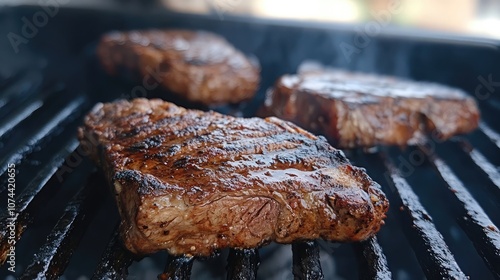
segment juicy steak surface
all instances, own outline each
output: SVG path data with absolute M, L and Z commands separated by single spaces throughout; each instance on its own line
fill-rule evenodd
M 253 63 L 242 53 L 236 49 L 222 37 L 208 32 L 181 30 L 149 30 L 145 31 L 113 32 L 103 36 L 97 48 L 97 54 L 103 67 L 110 75 L 119 76 L 125 73 L 131 73 L 138 78 L 136 82 L 147 90 L 161 87 L 189 101 L 210 104 L 235 103 L 250 99 L 256 92 L 259 82 L 259 67 Z
M 81 144 L 92 148 L 91 157 L 104 171 L 115 194 L 122 220 L 121 233 L 126 246 L 132 252 L 144 254 L 166 249 L 171 254 L 209 255 L 220 248 L 253 248 L 273 241 L 284 243 L 321 238 L 334 241 L 354 241 L 363 240 L 375 234 L 383 223 L 388 203 L 378 184 L 371 180 L 363 169 L 352 166 L 341 151 L 331 147 L 323 137 L 317 137 L 292 124 L 276 118 L 237 118 L 216 113 L 185 109 L 161 100 L 137 99 L 97 105 L 86 117 L 84 125 L 78 130 Z
M 478 126 L 479 118 L 479 111 L 474 100 L 461 90 L 433 83 L 417 82 L 386 76 L 348 72 L 334 69 L 316 69 L 293 75 L 284 75 L 276 83 L 274 87 L 267 92 L 265 103 L 259 115 L 264 116 L 275 116 L 292 122 L 315 133 L 326 136 L 337 147 L 344 148 L 367 147 L 378 145 L 404 145 L 422 143 L 429 134 L 441 140 L 447 139 L 457 134 L 470 132 Z

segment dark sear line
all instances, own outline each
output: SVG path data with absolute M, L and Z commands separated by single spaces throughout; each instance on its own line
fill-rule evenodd
M 179 168 L 183 166 L 178 166 L 178 161 L 183 161 L 187 164 L 186 159 L 192 158 L 198 163 L 203 163 L 213 157 L 217 161 L 210 161 L 215 165 L 229 161 L 235 161 L 247 158 L 248 162 L 254 157 L 256 162 L 263 160 L 267 162 L 274 160 L 271 157 L 287 149 L 287 154 L 276 157 L 275 161 L 285 163 L 287 162 L 294 163 L 296 158 L 303 158 L 312 153 L 318 152 L 315 146 L 308 147 L 308 150 L 303 149 L 301 142 L 295 138 L 282 135 L 277 135 L 266 137 L 252 138 L 255 139 L 254 143 L 246 143 L 247 141 L 236 141 L 232 143 L 225 143 L 217 144 L 217 140 L 209 135 L 206 137 L 215 142 L 199 142 L 195 144 L 184 147 L 180 145 L 175 145 L 168 147 L 158 147 L 159 151 L 154 153 L 153 158 L 168 165 L 171 164 L 175 167 Z M 151 149 L 143 151 L 145 159 L 150 158 Z M 276 143 L 282 143 L 278 146 Z
M 152 159 L 160 163 L 177 168 L 186 168 L 193 167 L 198 170 L 195 165 L 206 163 L 213 157 L 217 161 L 210 161 L 210 165 L 223 165 L 228 161 L 240 161 L 248 163 L 253 159 L 257 164 L 262 163 L 267 166 L 277 163 L 286 168 L 290 165 L 301 161 L 308 162 L 314 160 L 310 156 L 318 153 L 318 146 L 306 146 L 309 144 L 295 134 L 286 131 L 277 134 L 268 126 L 261 126 L 266 130 L 252 130 L 245 139 L 241 139 L 240 131 L 231 128 L 241 126 L 240 121 L 230 122 L 226 133 L 219 122 L 207 119 L 210 123 L 207 127 L 199 124 L 194 128 L 190 128 L 191 134 L 179 133 L 186 134 L 185 138 L 174 137 L 173 132 L 166 135 L 146 136 L 142 141 L 133 143 L 127 150 L 131 154 L 143 151 L 145 160 Z M 292 148 L 284 155 L 279 155 L 275 158 L 271 158 L 275 151 L 283 151 Z M 315 155 L 315 160 L 326 161 L 328 159 L 319 159 Z M 251 153 L 252 157 L 244 158 Z M 178 121 L 182 118 L 173 118 Z M 182 143 L 182 145 L 172 143 Z M 296 149 L 299 145 L 301 149 Z

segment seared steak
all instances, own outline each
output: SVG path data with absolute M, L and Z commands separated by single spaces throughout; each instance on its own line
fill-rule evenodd
M 431 83 L 409 81 L 393 77 L 349 72 L 329 69 L 308 71 L 295 75 L 284 75 L 276 83 L 274 87 L 268 91 L 264 105 L 259 115 L 264 116 L 276 116 L 292 122 L 315 133 L 324 135 L 336 146 L 342 148 L 368 147 L 376 145 L 400 145 L 415 144 L 423 141 L 427 134 L 432 134 L 443 140 L 457 134 L 470 132 L 477 127 L 479 119 L 479 111 L 474 100 L 461 90 Z
M 166 249 L 172 254 L 210 255 L 215 250 L 226 247 L 252 248 L 274 241 L 282 243 L 320 238 L 335 241 L 354 241 L 363 240 L 375 234 L 383 223 L 388 206 L 388 202 L 377 184 L 370 179 L 363 169 L 352 166 L 342 153 L 328 144 L 324 138 L 315 136 L 290 123 L 274 118 L 237 118 L 216 113 L 185 109 L 160 100 L 137 99 L 97 105 L 86 117 L 84 126 L 78 130 L 81 144 L 92 148 L 91 156 L 104 171 L 115 194 L 122 220 L 121 231 L 126 247 L 132 252 L 144 254 Z
M 97 48 L 98 57 L 105 70 L 110 74 L 116 76 L 122 73 L 132 73 L 138 77 L 137 83 L 148 89 L 154 89 L 159 85 L 165 89 L 187 100 L 207 104 L 235 103 L 249 99 L 255 94 L 259 83 L 259 67 L 251 63 L 249 59 L 220 36 L 208 32 L 180 30 L 151 30 L 147 31 L 114 32 L 103 36 Z

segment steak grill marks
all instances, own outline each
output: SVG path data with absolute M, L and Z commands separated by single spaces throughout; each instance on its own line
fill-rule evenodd
M 50 129 L 41 129 L 35 134 L 23 129 L 35 123 L 51 125 L 50 120 L 64 109 L 69 108 L 60 105 L 54 108 L 47 102 L 35 109 L 32 115 L 11 115 L 17 112 L 22 112 L 21 107 L 37 102 L 32 96 L 33 92 L 40 93 L 42 85 L 36 82 L 32 74 L 20 73 L 1 83 L 2 91 L 0 98 L 16 123 L 5 127 L 11 127 L 3 132 L 0 138 L 4 143 L 14 131 L 23 134 L 23 141 L 1 147 L 0 162 L 6 163 L 13 158 L 21 176 L 32 158 L 38 158 L 41 162 L 28 185 L 18 185 L 16 233 L 16 240 L 27 238 L 22 233 L 29 231 L 37 232 L 30 226 L 32 222 L 56 193 L 60 192 L 61 186 L 71 178 L 82 180 L 90 176 L 92 170 L 88 164 L 78 164 L 77 158 L 81 151 L 74 136 L 74 130 L 81 120 L 67 120 L 60 124 L 62 132 L 56 132 Z M 454 257 L 446 247 L 447 240 L 440 235 L 432 233 L 437 231 L 434 221 L 421 214 L 425 209 L 420 208 L 421 204 L 413 190 L 419 186 L 405 184 L 397 174 L 398 170 L 390 167 L 390 162 L 396 160 L 386 150 L 379 153 L 385 164 L 381 167 L 388 171 L 397 190 L 384 189 L 395 209 L 402 207 L 401 217 L 397 220 L 414 250 L 426 276 L 432 278 L 438 275 L 443 279 L 447 275 L 463 278 L 463 272 L 460 266 L 453 262 Z M 102 248 L 102 255 L 94 273 L 93 279 L 126 279 L 128 266 L 139 259 L 124 249 L 118 235 L 114 234 L 110 238 L 108 248 Z M 484 215 L 477 211 L 469 211 L 467 221 L 460 224 L 463 229 L 469 232 L 470 242 L 476 245 L 478 252 L 489 249 L 481 254 L 486 263 L 491 264 L 499 263 L 497 259 L 500 246 L 497 242 L 493 242 L 498 236 L 498 228 L 494 225 L 483 225 Z M 391 273 L 385 254 L 390 253 L 373 237 L 365 242 L 353 244 L 353 249 L 359 257 L 359 265 L 360 275 L 370 279 L 390 279 Z M 53 262 L 65 251 L 69 253 L 63 255 L 68 259 L 79 249 L 77 240 L 69 246 L 65 243 L 50 243 L 59 248 L 52 258 L 41 259 L 37 258 L 32 260 L 32 269 L 24 273 L 23 279 L 49 278 L 53 279 L 57 276 L 43 268 L 48 267 L 58 275 L 64 272 L 66 263 Z M 253 275 L 258 268 L 258 258 L 252 257 L 255 253 L 234 253 L 239 258 L 243 257 L 246 261 L 232 261 L 227 271 L 239 271 L 245 275 Z M 455 206 L 464 212 L 468 209 L 482 209 L 476 200 L 462 200 L 463 196 L 450 188 L 449 193 Z M 0 221 L 0 249 L 4 269 L 8 245 L 6 228 L 7 213 L 3 211 Z M 21 83 L 29 84 L 31 93 L 25 93 L 26 99 L 21 102 L 3 94 L 8 89 Z M 500 148 L 500 135 L 486 123 L 481 123 L 478 133 Z M 484 191 L 493 194 L 498 187 L 487 175 L 491 171 L 485 170 L 477 175 L 491 182 L 491 186 Z M 436 179 L 440 178 L 449 159 L 445 157 L 438 161 L 439 168 L 432 177 Z M 88 108 L 80 102 L 72 116 L 82 116 Z M 84 207 L 76 207 L 73 213 L 79 215 L 86 214 L 89 209 Z M 93 192 L 83 192 L 76 201 L 85 201 Z M 443 177 L 452 185 L 462 182 L 447 175 Z M 61 225 L 54 228 L 51 236 L 57 236 L 62 229 Z M 494 266 L 488 266 L 494 276 L 500 277 Z M 69 230 L 66 238 L 72 239 L 76 232 Z M 468 147 L 481 148 L 481 146 L 470 146 L 468 137 L 464 141 L 468 143 Z M 20 258 L 28 257 L 18 251 L 16 255 Z M 4 183 L 6 178 L 5 170 L 0 178 Z M 104 188 L 104 181 L 101 177 L 99 188 Z M 467 185 L 463 185 L 459 192 L 467 191 Z M 457 175 L 461 170 L 448 168 Z M 444 250 L 426 250 L 438 246 Z M 463 149 L 462 154 L 466 155 L 471 149 Z M 360 154 L 361 158 L 366 159 L 372 156 Z M 47 113 L 43 118 L 35 112 Z M 39 154 L 45 150 L 50 150 L 49 154 Z M 72 100 L 76 100 L 74 95 L 68 93 Z M 51 89 L 46 87 L 50 99 Z M 82 230 L 89 226 L 83 222 Z M 477 165 L 480 170 L 486 165 Z M 99 203 L 93 203 L 94 207 L 99 207 Z M 485 232 L 489 238 L 483 240 Z M 65 200 L 56 203 L 66 204 Z M 381 158 L 377 156 L 377 165 Z M 306 275 L 302 275 L 301 279 L 306 279 Z M 301 271 L 298 267 L 293 271 Z M 248 262 L 249 265 L 239 265 Z M 13 144 L 18 148 L 12 149 Z M 3 196 L 6 190 L 2 189 Z M 437 200 L 442 203 L 449 202 Z M 75 186 L 75 192 L 79 186 Z
M 266 120 L 257 118 L 245 119 L 181 108 L 160 100 L 134 99 L 135 100 L 100 104 L 86 117 L 84 126 L 80 130 L 80 139 L 86 144 L 87 135 L 95 136 L 103 147 L 101 155 L 93 154 L 93 158 L 104 158 L 99 163 L 115 187 L 119 207 L 123 218 L 122 231 L 128 248 L 135 253 L 150 253 L 163 248 L 174 254 L 208 255 L 215 250 L 227 247 L 252 248 L 273 241 L 284 243 L 321 237 L 338 241 L 355 241 L 365 239 L 378 230 L 387 208 L 387 201 L 374 182 L 361 170 L 350 165 L 341 152 L 328 145 L 324 138 L 318 138 L 289 123 L 273 118 Z M 125 138 L 115 136 L 131 129 L 130 125 L 139 124 L 138 134 Z M 158 159 L 158 154 L 169 153 L 170 157 Z M 181 146 L 171 154 L 172 145 Z M 185 127 L 184 122 L 192 123 L 191 127 Z M 149 149 L 136 149 L 146 145 Z M 170 115 L 174 121 L 165 120 Z M 161 126 L 154 124 L 161 119 Z

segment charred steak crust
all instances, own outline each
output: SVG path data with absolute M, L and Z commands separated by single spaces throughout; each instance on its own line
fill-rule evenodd
M 236 103 L 250 99 L 256 92 L 259 82 L 259 67 L 251 62 L 244 54 L 237 50 L 222 37 L 208 32 L 200 31 L 176 30 L 150 30 L 146 31 L 113 32 L 103 36 L 97 48 L 97 55 L 103 67 L 110 75 L 117 76 L 124 72 L 133 73 L 139 77 L 138 82 L 142 83 L 148 90 L 160 86 L 187 100 L 207 104 Z
M 264 105 L 259 114 L 261 116 L 275 116 L 290 121 L 315 133 L 324 135 L 337 147 L 344 148 L 367 147 L 378 145 L 400 145 L 415 144 L 423 141 L 428 133 L 442 140 L 447 139 L 457 134 L 472 132 L 477 126 L 479 121 L 479 111 L 474 100 L 461 90 L 431 83 L 409 81 L 392 77 L 358 73 L 329 69 L 322 70 L 308 71 L 294 75 L 284 75 L 276 83 L 274 87 L 268 91 Z
M 388 203 L 378 184 L 371 180 L 363 169 L 352 166 L 342 152 L 330 146 L 323 137 L 316 137 L 292 124 L 276 118 L 237 118 L 216 113 L 185 109 L 160 100 L 136 99 L 96 105 L 86 117 L 84 126 L 79 129 L 79 139 L 83 145 L 92 147 L 91 156 L 105 172 L 115 194 L 122 220 L 121 231 L 126 247 L 132 252 L 144 254 L 166 249 L 172 254 L 209 255 L 218 249 L 227 247 L 240 248 L 252 248 L 274 241 L 281 243 L 320 238 L 335 241 L 354 241 L 363 240 L 375 234 L 383 223 Z

